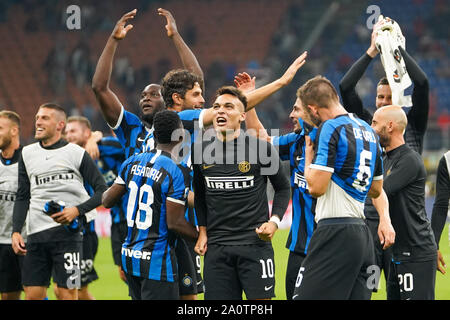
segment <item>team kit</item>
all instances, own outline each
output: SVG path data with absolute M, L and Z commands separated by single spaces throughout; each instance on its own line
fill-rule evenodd
M 93 299 L 88 284 L 98 279 L 94 261 L 98 245 L 95 227 L 96 208 L 103 206 L 111 212 L 111 244 L 114 263 L 133 300 L 195 300 L 201 292 L 206 300 L 242 300 L 271 299 L 275 297 L 275 261 L 272 240 L 292 200 L 292 220 L 286 245 L 289 252 L 285 280 L 287 300 L 369 300 L 378 287 L 380 271 L 384 271 L 387 295 L 389 300 L 434 299 L 440 232 L 433 230 L 425 210 L 425 189 L 426 173 L 421 154 L 429 107 L 427 77 L 405 49 L 400 28 L 394 20 L 382 17 L 374 27 L 370 47 L 345 75 L 337 90 L 327 78 L 317 75 L 298 86 L 289 118 L 294 131 L 282 135 L 266 129 L 257 116 L 257 105 L 292 82 L 293 78 L 307 61 L 308 53 L 304 52 L 286 69 L 282 76 L 256 89 L 255 78 L 244 72 L 236 75 L 233 86 L 223 86 L 216 91 L 212 105 L 205 108 L 203 71 L 193 53 L 182 40 L 171 12 L 158 8 L 158 14 L 166 18 L 166 28 L 183 63 L 183 69 L 170 70 L 159 83 L 146 85 L 138 99 L 141 115 L 129 112 L 109 86 L 115 51 L 131 31 L 130 22 L 137 14 L 137 9 L 126 13 L 116 24 L 98 61 L 92 81 L 92 88 L 102 115 L 114 134 L 108 137 L 92 129 L 89 119 L 79 116 L 68 117 L 64 108 L 54 102 L 39 105 L 35 118 L 35 142 L 25 146 L 20 145 L 20 114 L 6 110 L 0 111 L 0 290 L 3 299 L 18 299 L 24 290 L 26 300 L 44 300 L 52 278 L 57 299 Z M 379 52 L 384 65 L 394 59 L 385 46 L 393 46 L 402 57 L 403 77 L 409 77 L 414 85 L 411 106 L 405 107 L 398 86 L 392 85 L 392 75 L 387 73 L 377 85 L 376 112 L 365 109 L 354 87 L 368 66 Z M 268 185 L 274 190 L 269 209 Z M 373 282 L 373 269 L 378 276 Z

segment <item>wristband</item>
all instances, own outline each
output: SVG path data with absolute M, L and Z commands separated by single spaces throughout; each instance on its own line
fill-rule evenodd
M 269 221 L 273 222 L 277 225 L 277 229 L 278 227 L 279 229 L 280 219 L 278 216 L 275 215 L 271 216 L 271 217 Z

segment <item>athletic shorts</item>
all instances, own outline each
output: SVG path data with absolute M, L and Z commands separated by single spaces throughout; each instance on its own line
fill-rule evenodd
M 379 269 L 381 275 L 381 270 L 385 271 L 384 272 L 386 283 L 386 288 L 390 288 L 389 281 L 389 273 L 392 257 L 392 246 L 383 251 L 383 247 L 380 242 L 378 235 L 378 231 L 379 221 L 371 219 L 366 219 L 366 223 L 368 226 L 373 238 L 374 244 L 374 248 L 376 263 Z M 373 291 L 376 292 L 378 291 L 376 286 Z
M 26 243 L 27 254 L 24 259 L 22 273 L 23 286 L 49 286 L 53 270 L 53 280 L 59 287 L 71 289 L 81 287 L 80 255 L 82 248 L 82 241 L 64 241 L 61 242 Z
M 149 279 L 138 277 L 125 273 L 128 285 L 129 291 L 129 296 L 134 300 L 179 300 L 178 285 L 176 282 L 171 282 L 161 281 Z
M 21 272 L 24 256 L 16 255 L 13 250 L 11 244 L 0 244 L 0 292 L 2 293 L 15 292 L 23 290 L 22 283 Z
M 185 240 L 180 237 L 178 237 L 176 244 L 175 253 L 177 259 L 178 273 L 179 295 L 194 295 L 198 293 L 198 285 L 201 284 L 201 277 L 199 280 L 197 277 L 197 271 L 193 261 L 195 261 L 192 257 L 191 252 Z
M 261 243 L 250 245 L 224 245 L 210 244 L 205 255 L 204 262 L 205 300 L 242 300 L 242 293 L 243 291 L 248 299 L 267 299 L 275 296 L 275 271 L 274 254 L 272 246 L 270 242 L 261 242 Z
M 98 276 L 94 267 L 94 260 L 97 252 L 98 246 L 98 235 L 94 232 L 90 232 L 83 235 L 83 247 L 81 257 L 81 287 L 85 286 L 94 281 L 98 279 Z
M 195 268 L 196 274 L 197 293 L 203 293 L 204 291 L 204 282 L 202 277 L 201 258 L 194 250 L 196 242 L 194 241 L 185 240 L 189 250 Z
M 127 223 L 126 221 L 122 221 L 122 222 L 112 224 L 111 227 L 111 242 L 114 264 L 118 266 L 122 266 L 122 260 L 121 249 L 127 235 L 128 229 Z
M 371 267 L 375 264 L 373 239 L 368 228 L 363 219 L 353 218 L 333 218 L 320 220 L 312 236 L 306 257 L 299 270 L 295 287 L 293 300 L 369 300 L 373 289 L 370 285 Z
M 435 300 L 435 285 L 437 265 L 437 258 L 432 260 L 419 262 L 392 262 L 391 264 L 390 283 L 394 285 L 389 292 L 387 299 L 390 300 Z
M 291 301 L 294 294 L 295 283 L 297 278 L 298 273 L 302 263 L 305 258 L 305 254 L 302 254 L 291 251 L 289 251 L 289 254 L 287 266 L 285 283 L 286 299 Z

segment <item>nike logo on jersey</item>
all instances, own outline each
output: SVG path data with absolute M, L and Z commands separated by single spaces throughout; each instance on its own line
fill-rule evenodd
M 139 137 L 138 136 L 137 141 L 143 142 L 146 140 L 144 139 L 143 139 Z
M 273 285 L 269 286 L 265 286 L 264 289 L 266 291 L 270 290 L 273 286 Z
M 205 170 L 211 167 L 215 166 L 215 164 L 211 165 L 203 165 L 203 169 Z
M 303 158 L 304 160 L 304 157 L 297 156 L 296 161 L 300 162 Z
M 46 156 L 45 159 L 48 160 L 53 157 L 51 156 L 51 154 L 50 156 Z

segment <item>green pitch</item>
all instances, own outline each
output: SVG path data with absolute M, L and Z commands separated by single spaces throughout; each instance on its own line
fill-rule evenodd
M 129 300 L 127 285 L 120 280 L 117 267 L 113 263 L 111 251 L 110 238 L 99 238 L 99 246 L 97 255 L 94 264 L 100 279 L 90 284 L 89 289 L 96 299 L 101 300 Z M 285 275 L 287 263 L 288 251 L 285 247 L 286 240 L 288 235 L 288 230 L 279 230 L 274 237 L 273 244 L 275 254 L 276 274 L 276 300 L 285 300 Z M 441 300 L 450 300 L 450 268 L 448 268 L 445 276 L 437 271 L 436 286 L 436 299 Z M 448 238 L 448 223 L 442 234 L 440 245 L 441 251 L 444 256 L 444 260 L 450 265 L 450 250 Z M 380 290 L 371 297 L 375 300 L 386 300 L 384 275 L 380 280 L 381 286 Z M 48 293 L 51 300 L 56 299 L 50 287 Z M 203 299 L 203 295 L 199 295 L 199 299 Z

